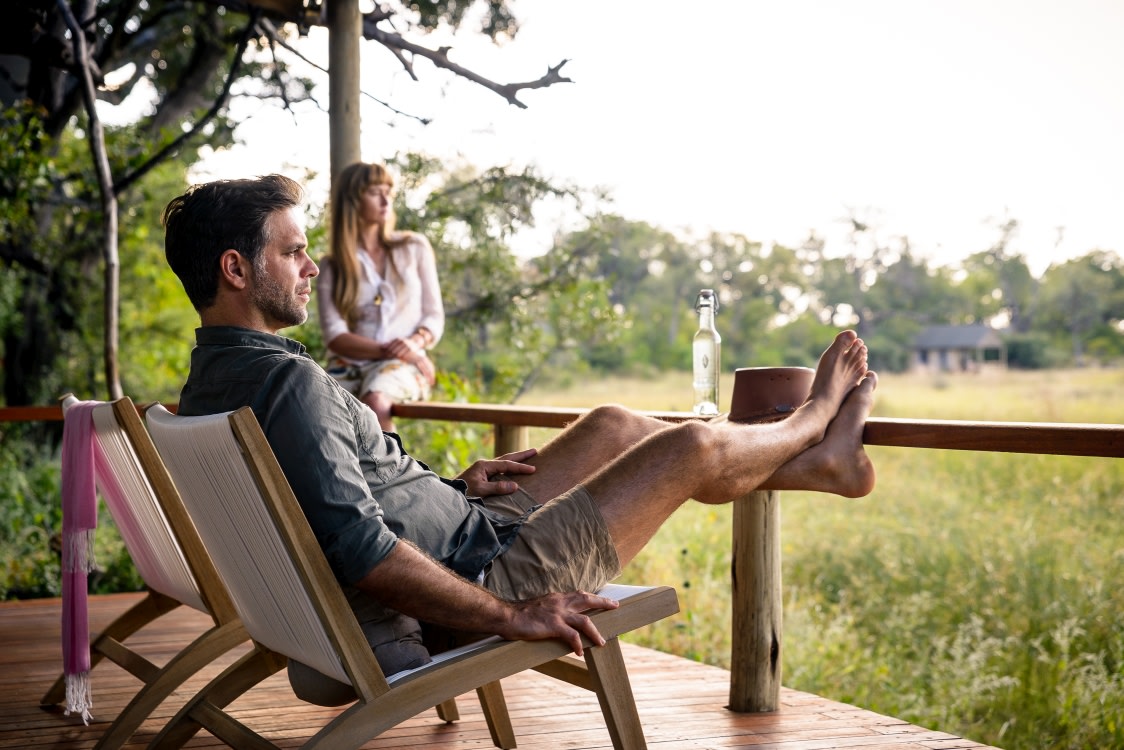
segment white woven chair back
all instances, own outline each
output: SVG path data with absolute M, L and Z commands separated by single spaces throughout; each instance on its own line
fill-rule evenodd
M 146 420 L 150 434 L 220 574 L 226 584 L 242 622 L 254 640 L 275 651 L 302 662 L 335 679 L 351 684 L 337 651 L 325 629 L 239 443 L 232 430 L 228 414 L 193 417 L 175 416 L 157 404 L 147 411 Z
M 182 549 L 174 534 L 155 492 L 144 471 L 131 443 L 115 417 L 112 403 L 103 403 L 94 407 L 92 414 L 95 439 L 105 459 L 111 476 L 96 475 L 98 489 L 121 535 L 123 541 L 140 575 L 148 587 L 203 612 L 208 612 Z M 63 403 L 64 409 L 77 400 Z

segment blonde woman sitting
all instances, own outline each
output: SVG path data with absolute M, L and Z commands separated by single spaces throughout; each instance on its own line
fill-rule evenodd
M 394 179 L 383 164 L 355 163 L 345 168 L 333 183 L 331 202 L 331 251 L 322 264 L 317 282 L 318 311 L 324 341 L 329 350 L 328 372 L 375 412 L 383 431 L 393 431 L 391 412 L 393 402 L 426 399 L 435 380 L 435 367 L 427 353 L 442 336 L 445 321 L 434 252 L 426 237 L 414 232 L 395 231 L 393 207 Z

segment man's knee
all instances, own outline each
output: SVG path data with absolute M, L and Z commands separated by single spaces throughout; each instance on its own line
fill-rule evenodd
M 714 446 L 714 427 L 702 421 L 696 420 L 690 420 L 676 425 L 666 433 L 669 438 L 675 441 L 673 450 L 679 455 L 686 456 L 707 457 L 711 454 L 711 450 Z
M 607 436 L 613 434 L 620 434 L 627 437 L 632 442 L 641 438 L 649 431 L 645 425 L 651 421 L 628 408 L 617 404 L 604 404 L 594 408 L 583 416 L 582 421 L 596 434 L 600 436 Z
M 596 436 L 600 445 L 607 446 L 618 443 L 622 449 L 633 445 L 656 433 L 663 433 L 666 438 L 672 441 L 675 449 L 689 455 L 708 446 L 713 442 L 714 427 L 698 419 L 676 424 L 662 422 L 640 414 L 633 410 L 617 404 L 608 404 L 596 407 L 583 416 L 584 426 Z

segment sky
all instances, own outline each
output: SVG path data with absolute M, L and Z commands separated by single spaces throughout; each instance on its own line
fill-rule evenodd
M 849 216 L 862 220 L 885 245 L 907 236 L 915 254 L 943 266 L 994 245 L 1000 223 L 1013 218 L 1021 228 L 1008 248 L 1025 256 L 1036 274 L 1053 263 L 1100 248 L 1124 255 L 1124 2 L 1117 0 L 695 0 L 515 0 L 521 30 L 515 39 L 498 47 L 467 31 L 452 39 L 451 59 L 499 82 L 533 80 L 562 60 L 572 82 L 519 94 L 527 109 L 515 108 L 495 94 L 419 61 L 419 82 L 411 81 L 391 55 L 374 43 L 364 43 L 362 90 L 432 123 L 393 116 L 370 98 L 362 101 L 362 158 L 377 161 L 409 148 L 447 159 L 462 158 L 478 166 L 533 164 L 550 177 L 611 190 L 613 212 L 691 237 L 714 231 L 740 233 L 752 240 L 798 246 L 813 232 L 837 255 L 849 252 Z M 243 176 L 273 171 L 328 170 L 327 114 L 305 107 L 295 116 L 258 103 L 235 111 L 247 119 L 238 132 L 248 145 L 209 158 L 196 170 L 199 178 Z M 547 249 L 557 216 L 543 215 L 539 233 L 524 238 L 528 253 Z M 310 58 L 326 64 L 326 32 L 317 29 L 298 45 Z

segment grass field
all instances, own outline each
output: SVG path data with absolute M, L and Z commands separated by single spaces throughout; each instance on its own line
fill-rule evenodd
M 783 652 L 784 684 L 1013 750 L 1029 748 L 1124 748 L 1124 565 L 1124 461 L 1115 460 L 872 447 L 880 481 L 874 493 L 858 501 L 811 493 L 786 493 L 782 498 L 785 616 Z M 886 376 L 881 379 L 874 417 L 1124 423 L 1124 369 L 946 376 Z M 682 615 L 643 631 L 634 640 L 706 662 L 728 666 L 730 517 L 726 509 L 687 505 L 672 519 L 625 574 L 630 581 L 675 584 L 683 602 Z M 598 380 L 562 390 L 542 388 L 527 395 L 520 403 L 586 406 L 611 400 L 644 409 L 687 409 L 690 393 L 687 373 L 650 380 Z

